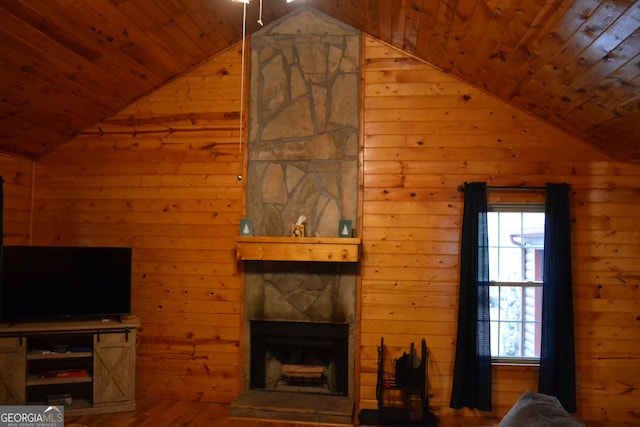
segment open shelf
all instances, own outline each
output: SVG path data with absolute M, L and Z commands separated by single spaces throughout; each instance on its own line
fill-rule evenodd
M 358 262 L 360 257 L 361 238 L 351 238 L 303 237 L 244 236 L 239 236 L 236 241 L 236 259 L 243 261 L 257 260 L 262 261 L 301 261 L 324 262 Z
M 27 360 L 36 360 L 59 359 L 82 358 L 88 358 L 93 357 L 93 352 L 71 352 L 59 353 L 53 352 L 45 353 L 36 351 L 34 352 L 29 352 L 27 355 Z
M 92 405 L 90 400 L 83 398 L 74 398 L 72 405 L 64 405 L 65 413 L 71 413 L 75 415 L 81 415 L 74 412 L 77 410 L 81 410 L 85 409 L 88 410 L 92 409 Z M 30 401 L 26 404 L 31 405 L 46 405 L 46 401 Z M 90 412 L 84 412 L 87 413 L 92 413 Z
M 85 383 L 92 382 L 92 377 L 88 374 L 84 376 L 70 377 L 52 377 L 44 378 L 38 375 L 28 375 L 26 385 L 29 386 L 45 385 L 64 384 L 81 383 Z

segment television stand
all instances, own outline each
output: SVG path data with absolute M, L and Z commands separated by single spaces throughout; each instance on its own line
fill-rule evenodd
M 81 415 L 135 410 L 135 362 L 136 334 L 140 324 L 137 318 L 127 317 L 112 321 L 97 320 L 0 324 L 0 405 L 48 404 L 65 406 L 65 414 Z
M 103 322 L 109 322 L 114 321 L 112 322 L 123 324 L 131 320 L 132 319 L 136 319 L 135 317 L 128 315 L 120 315 L 112 317 L 107 317 L 102 319 Z

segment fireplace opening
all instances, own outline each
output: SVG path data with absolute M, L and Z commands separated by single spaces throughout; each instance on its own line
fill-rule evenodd
M 250 321 L 250 385 L 251 389 L 343 395 L 348 394 L 348 365 L 349 361 L 348 346 L 349 324 L 270 321 Z

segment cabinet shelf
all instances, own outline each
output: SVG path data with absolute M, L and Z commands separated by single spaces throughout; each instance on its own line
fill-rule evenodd
M 90 383 L 94 379 L 89 375 L 78 377 L 64 377 L 58 378 L 54 377 L 50 378 L 43 378 L 37 375 L 28 375 L 26 385 L 29 386 L 47 385 L 62 384 L 85 383 Z
M 242 261 L 300 261 L 323 262 L 358 262 L 360 257 L 361 238 L 293 237 L 251 236 L 241 236 L 236 239 L 236 259 Z
M 27 354 L 27 360 L 37 360 L 60 359 L 87 358 L 93 357 L 93 352 L 82 352 L 60 353 L 51 352 L 47 353 L 35 352 L 31 352 Z
M 88 414 L 92 413 L 92 405 L 90 400 L 82 398 L 74 398 L 72 405 L 64 405 L 65 410 L 65 414 L 71 413 L 75 415 L 79 415 Z M 31 405 L 46 405 L 45 401 L 30 401 L 26 404 Z M 82 413 L 77 413 L 76 410 L 88 410 Z

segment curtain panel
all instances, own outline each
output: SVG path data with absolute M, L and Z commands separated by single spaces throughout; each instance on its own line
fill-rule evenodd
M 0 278 L 2 277 L 3 269 L 3 261 L 2 263 L 3 255 L 3 249 L 2 251 L 3 245 L 3 204 L 4 200 L 3 193 L 3 177 L 0 176 Z
M 458 328 L 453 383 L 450 407 L 458 409 L 464 407 L 488 411 L 492 409 L 491 359 L 489 309 L 489 273 L 486 182 L 465 183 L 464 192 L 464 206 L 461 245 L 459 299 L 458 316 Z
M 0 280 L 1 282 L 3 275 L 3 244 L 3 218 L 4 220 L 3 213 L 4 202 L 3 191 L 3 177 L 0 176 Z M 2 283 L 0 282 L 0 287 L 2 286 Z
M 569 186 L 565 184 L 547 184 L 547 191 L 545 211 L 545 230 L 543 284 L 542 326 L 541 349 L 538 392 L 556 396 L 568 412 L 576 412 L 576 386 L 572 284 L 571 255 L 571 238 L 570 234 L 571 222 L 569 204 Z

